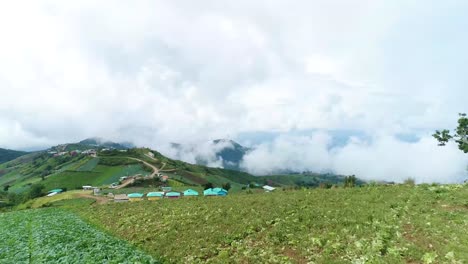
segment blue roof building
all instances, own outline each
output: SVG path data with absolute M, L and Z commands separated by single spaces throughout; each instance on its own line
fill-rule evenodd
M 187 189 L 187 190 L 183 192 L 184 196 L 193 196 L 191 197 L 195 196 L 198 196 L 199 194 L 198 192 L 192 189 Z
M 204 196 L 226 196 L 228 193 L 228 191 L 222 188 L 209 188 L 204 191 Z

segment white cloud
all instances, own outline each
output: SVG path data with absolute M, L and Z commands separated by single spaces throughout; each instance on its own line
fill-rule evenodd
M 265 143 L 258 146 L 251 152 L 246 155 L 241 166 L 248 171 L 257 175 L 271 174 L 280 171 L 292 171 L 299 172 L 312 170 L 318 172 L 329 170 L 331 166 L 331 160 L 327 149 L 332 139 L 327 135 L 322 133 L 318 133 L 310 137 L 302 136 L 280 136 L 270 143 Z
M 223 159 L 217 156 L 217 153 L 224 149 L 230 149 L 235 148 L 230 141 L 220 141 L 216 143 L 212 141 L 200 141 L 194 143 L 188 144 L 184 144 L 176 146 L 170 144 L 166 144 L 155 146 L 159 151 L 165 155 L 171 158 L 184 161 L 190 163 L 194 164 L 201 163 L 211 167 L 223 168 Z
M 343 146 L 331 148 L 331 137 L 326 134 L 320 132 L 309 136 L 280 136 L 270 143 L 263 144 L 245 156 L 242 166 L 249 172 L 259 175 L 275 173 L 282 170 L 300 172 L 304 171 L 323 172 L 333 172 L 344 175 L 354 174 L 358 177 L 365 180 L 378 180 L 402 182 L 406 179 L 413 178 L 419 183 L 424 182 L 428 183 L 437 182 L 445 183 L 450 182 L 460 182 L 467 178 L 468 157 L 458 150 L 453 143 L 444 148 L 439 147 L 431 137 L 424 137 L 416 142 L 403 142 L 392 136 L 376 135 L 370 141 L 361 139 L 353 138 Z

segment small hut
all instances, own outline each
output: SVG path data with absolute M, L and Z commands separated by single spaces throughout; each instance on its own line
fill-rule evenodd
M 144 200 L 143 199 L 144 194 L 140 193 L 130 193 L 132 194 L 128 194 L 128 197 L 131 202 L 138 201 Z
M 182 195 L 178 192 L 168 192 L 164 195 L 168 198 L 171 199 L 175 199 L 180 198 L 180 195 Z
M 213 188 L 213 190 L 216 194 L 217 192 L 217 196 L 226 196 L 228 193 L 228 191 L 222 188 Z
M 200 194 L 198 192 L 192 189 L 187 189 L 187 190 L 183 192 L 185 198 L 186 197 L 196 197 Z
M 48 196 L 53 196 L 57 194 L 61 193 L 64 191 L 61 189 L 55 189 L 48 191 L 47 197 Z
M 204 191 L 204 196 L 226 196 L 228 193 L 228 191 L 222 188 L 209 188 Z
M 276 188 L 273 187 L 268 185 L 264 185 L 263 188 L 265 191 L 266 192 L 271 192 L 275 190 Z
M 114 196 L 114 202 L 128 202 L 129 200 L 128 196 L 125 194 L 117 194 L 115 195 Z
M 164 196 L 164 192 L 148 192 L 146 196 L 148 200 L 158 200 L 163 198 Z
M 172 191 L 172 187 L 162 187 L 162 191 L 165 192 L 171 192 Z

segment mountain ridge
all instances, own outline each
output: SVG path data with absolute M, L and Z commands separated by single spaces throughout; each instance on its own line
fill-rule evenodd
M 13 160 L 21 156 L 28 154 L 28 152 L 15 150 L 9 149 L 0 148 L 0 164 L 3 163 Z

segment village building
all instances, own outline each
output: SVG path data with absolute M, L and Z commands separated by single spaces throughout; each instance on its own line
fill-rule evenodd
M 187 190 L 183 192 L 185 198 L 186 197 L 196 197 L 200 194 L 198 192 L 192 189 L 187 189 Z
M 53 196 L 57 194 L 61 193 L 64 191 L 61 189 L 55 189 L 48 191 L 47 197 L 48 195 L 48 197 Z
M 180 198 L 180 195 L 182 195 L 178 192 L 168 192 L 164 195 L 168 198 L 171 199 L 175 199 Z
M 148 200 L 159 200 L 163 198 L 164 196 L 164 192 L 148 192 L 146 196 Z
M 144 200 L 143 199 L 144 194 L 140 193 L 132 193 L 127 195 L 130 201 L 131 202 L 140 201 Z
M 170 187 L 162 187 L 162 191 L 164 192 L 168 192 L 172 191 L 172 188 Z
M 125 194 L 118 194 L 114 195 L 114 202 L 125 202 L 129 201 L 129 199 L 127 195 Z
M 264 185 L 263 188 L 265 191 L 266 192 L 271 192 L 277 189 L 273 187 L 268 185 Z
M 205 190 L 204 191 L 204 196 L 227 196 L 228 192 L 228 191 L 222 188 L 210 188 Z

